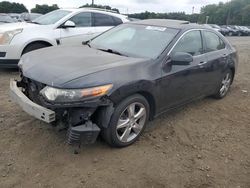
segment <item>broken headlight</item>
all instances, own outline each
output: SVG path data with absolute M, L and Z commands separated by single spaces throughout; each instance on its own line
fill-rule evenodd
M 105 95 L 111 90 L 113 86 L 112 84 L 108 84 L 108 85 L 99 86 L 91 88 L 81 89 L 61 89 L 50 87 L 48 86 L 41 90 L 40 93 L 46 100 L 54 102 L 75 102 L 96 97 L 104 96 Z

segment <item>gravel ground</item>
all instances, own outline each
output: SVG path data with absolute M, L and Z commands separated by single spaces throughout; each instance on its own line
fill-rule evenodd
M 173 112 L 164 114 L 150 123 L 145 133 L 136 144 L 124 149 L 113 149 L 100 140 L 93 145 L 81 147 L 79 155 L 73 154 L 73 149 L 65 144 L 65 132 L 58 132 L 50 126 L 36 120 L 24 113 L 16 104 L 11 102 L 8 96 L 9 78 L 18 77 L 18 73 L 12 70 L 0 70 L 0 184 L 0 188 L 19 187 L 27 188 L 32 187 L 68 187 L 72 188 L 85 187 L 138 187 L 201 188 L 213 187 L 224 188 L 250 188 L 250 37 L 231 37 L 231 42 L 237 47 L 240 57 L 240 62 L 238 72 L 230 93 L 224 100 L 216 100 L 209 98 L 193 103 Z

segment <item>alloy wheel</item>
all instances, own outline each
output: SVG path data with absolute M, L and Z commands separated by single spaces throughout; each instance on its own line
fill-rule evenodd
M 144 127 L 146 122 L 147 116 L 146 108 L 142 103 L 136 102 L 127 106 L 123 112 L 121 114 L 116 127 L 116 131 L 117 137 L 121 142 L 125 143 L 129 142 L 133 140 L 140 134 Z
M 220 90 L 220 94 L 221 96 L 225 96 L 227 93 L 230 87 L 231 83 L 231 77 L 230 73 L 227 73 L 225 77 L 224 77 L 222 81 L 222 85 Z

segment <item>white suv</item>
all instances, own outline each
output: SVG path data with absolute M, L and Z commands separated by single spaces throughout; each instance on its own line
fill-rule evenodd
M 0 26 L 0 67 L 7 67 L 5 68 L 17 67 L 17 64 L 21 56 L 26 53 L 34 50 L 46 47 L 60 45 L 80 45 L 84 41 L 86 41 L 107 30 L 122 23 L 130 21 L 127 16 L 98 9 L 83 8 L 81 9 L 61 9 L 51 12 L 36 19 L 30 23 L 17 23 L 5 24 Z

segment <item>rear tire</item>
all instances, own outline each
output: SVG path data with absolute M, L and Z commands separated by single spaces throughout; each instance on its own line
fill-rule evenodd
M 103 128 L 102 132 L 102 136 L 109 145 L 113 147 L 125 147 L 130 145 L 137 141 L 140 136 L 144 130 L 148 121 L 149 117 L 149 111 L 150 109 L 148 101 L 142 96 L 138 94 L 129 97 L 125 99 L 116 106 L 113 114 L 110 121 L 108 128 Z
M 50 45 L 45 43 L 38 42 L 36 43 L 29 44 L 28 47 L 27 45 L 23 51 L 22 55 L 23 55 L 32 51 L 47 47 L 51 46 Z
M 233 74 L 231 70 L 228 70 L 224 75 L 221 81 L 220 85 L 217 90 L 217 91 L 214 95 L 213 94 L 214 98 L 218 99 L 222 99 L 223 98 L 227 95 L 230 89 L 231 85 L 233 81 Z

